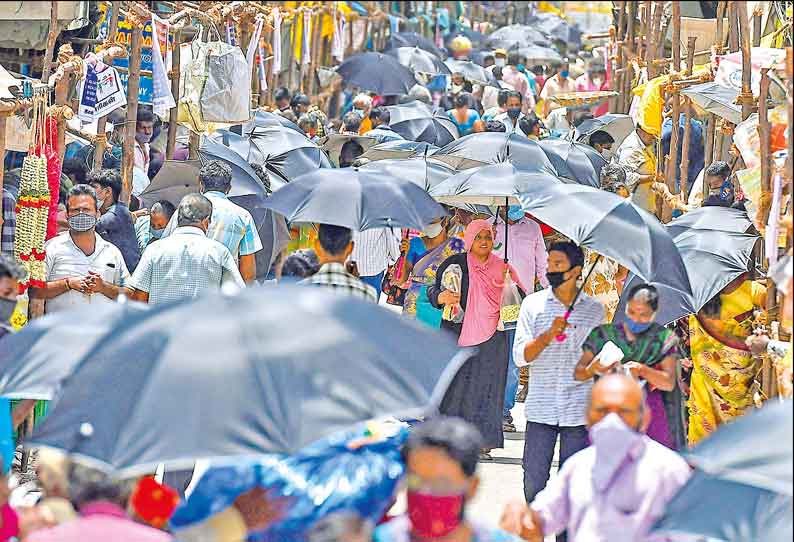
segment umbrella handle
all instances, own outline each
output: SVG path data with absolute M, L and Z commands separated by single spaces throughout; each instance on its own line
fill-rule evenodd
M 563 332 L 555 337 L 556 342 L 564 342 L 567 337 L 567 335 Z M 567 324 L 567 322 L 571 314 L 571 310 L 567 310 L 569 311 L 566 311 L 563 317 Z

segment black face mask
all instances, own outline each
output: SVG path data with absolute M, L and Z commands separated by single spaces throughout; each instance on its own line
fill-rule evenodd
M 571 270 L 570 269 L 566 271 L 552 272 L 547 272 L 546 277 L 548 281 L 552 288 L 556 289 L 557 288 L 567 281 L 564 275 Z
M 507 110 L 507 116 L 513 120 L 518 119 L 521 113 L 521 109 L 522 108 L 518 107 L 516 108 L 508 108 Z

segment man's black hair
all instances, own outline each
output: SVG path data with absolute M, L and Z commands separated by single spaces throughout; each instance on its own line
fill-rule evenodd
M 300 105 L 305 105 L 307 106 L 311 104 L 311 102 L 308 96 L 304 94 L 298 93 L 292 97 L 290 105 L 294 108 Z
M 429 419 L 413 428 L 402 449 L 402 457 L 406 462 L 412 452 L 424 448 L 437 448 L 441 450 L 451 459 L 460 465 L 465 475 L 469 477 L 475 474 L 480 451 L 483 446 L 483 439 L 478 429 L 469 423 L 459 418 L 441 416 Z
M 327 254 L 334 256 L 338 256 L 342 254 L 346 248 L 352 241 L 352 231 L 347 228 L 325 224 L 320 224 L 318 230 L 318 240 L 320 245 Z
M 453 104 L 455 108 L 463 107 L 464 106 L 469 107 L 470 102 L 471 98 L 469 93 L 463 92 L 455 97 Z
M 116 170 L 110 169 L 101 169 L 101 170 L 90 172 L 87 177 L 87 184 L 92 185 L 97 184 L 104 188 L 110 188 L 111 190 L 114 203 L 117 202 L 122 188 L 122 181 L 120 173 Z
M 285 100 L 291 101 L 291 94 L 288 88 L 284 87 L 279 87 L 274 94 L 274 100 L 278 102 L 287 99 Z
M 574 243 L 569 241 L 554 242 L 549 246 L 548 251 L 549 253 L 553 251 L 561 252 L 565 254 L 570 264 L 571 268 L 584 266 L 584 254 L 582 249 Z
M 507 89 L 500 89 L 497 95 L 497 102 L 498 106 L 503 107 L 506 105 L 509 92 Z
M 80 159 L 72 157 L 64 161 L 62 168 L 62 173 L 68 176 L 74 175 L 74 184 L 85 184 L 88 171 L 86 164 L 82 161 Z
M 519 127 L 526 135 L 530 135 L 536 125 L 540 125 L 540 120 L 535 114 L 531 114 L 523 117 L 519 120 Z
M 383 124 L 389 125 L 390 121 L 390 114 L 389 109 L 385 107 L 380 106 L 373 109 L 370 114 L 370 118 L 373 122 L 379 120 Z
M 728 178 L 731 174 L 731 167 L 727 162 L 723 161 L 713 161 L 708 167 L 705 172 L 705 176 L 713 176 L 720 177 L 724 180 Z
M 610 144 L 614 144 L 614 138 L 607 132 L 602 130 L 598 130 L 592 134 L 589 139 L 591 147 L 597 144 L 605 145 Z
M 136 122 L 150 122 L 154 123 L 156 120 L 154 113 L 152 109 L 147 107 L 142 107 L 138 109 L 136 116 Z
M 232 169 L 226 164 L 219 160 L 212 160 L 203 165 L 199 172 L 199 179 L 203 186 L 205 191 L 216 191 L 227 192 L 231 186 L 232 178 Z
M 521 60 L 521 55 L 516 51 L 510 51 L 507 58 L 507 64 L 511 66 L 517 66 L 522 63 Z
M 77 184 L 72 187 L 69 191 L 66 197 L 67 212 L 69 208 L 68 204 L 69 200 L 74 197 L 85 196 L 90 196 L 93 200 L 95 205 L 95 209 L 99 208 L 97 199 L 96 192 L 90 185 L 86 184 Z
M 515 90 L 510 90 L 509 92 L 508 90 L 507 98 L 518 98 L 521 103 L 523 103 L 523 97 L 520 92 L 519 92 Z
M 505 124 L 499 121 L 490 120 L 486 122 L 486 132 L 506 132 Z

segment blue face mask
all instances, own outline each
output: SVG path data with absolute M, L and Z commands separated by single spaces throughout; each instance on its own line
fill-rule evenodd
M 643 323 L 637 322 L 633 320 L 626 314 L 624 322 L 627 328 L 632 334 L 637 335 L 641 334 L 648 330 L 651 326 L 652 322 L 647 323 Z
M 517 205 L 509 206 L 507 215 L 509 220 L 514 221 L 518 221 L 524 218 L 524 212 L 521 207 Z
M 159 229 L 155 229 L 151 227 L 150 227 L 149 231 L 150 233 L 150 237 L 153 239 L 158 239 L 162 238 L 163 232 L 165 230 Z
M 569 74 L 569 72 L 567 71 L 561 71 L 560 74 L 562 78 L 568 78 Z

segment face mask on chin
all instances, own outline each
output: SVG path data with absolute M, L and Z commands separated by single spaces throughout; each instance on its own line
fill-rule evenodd
M 410 520 L 413 533 L 422 539 L 434 539 L 447 536 L 459 528 L 463 521 L 465 500 L 465 495 L 461 494 L 446 496 L 441 496 L 415 491 L 407 491 L 407 514 Z

